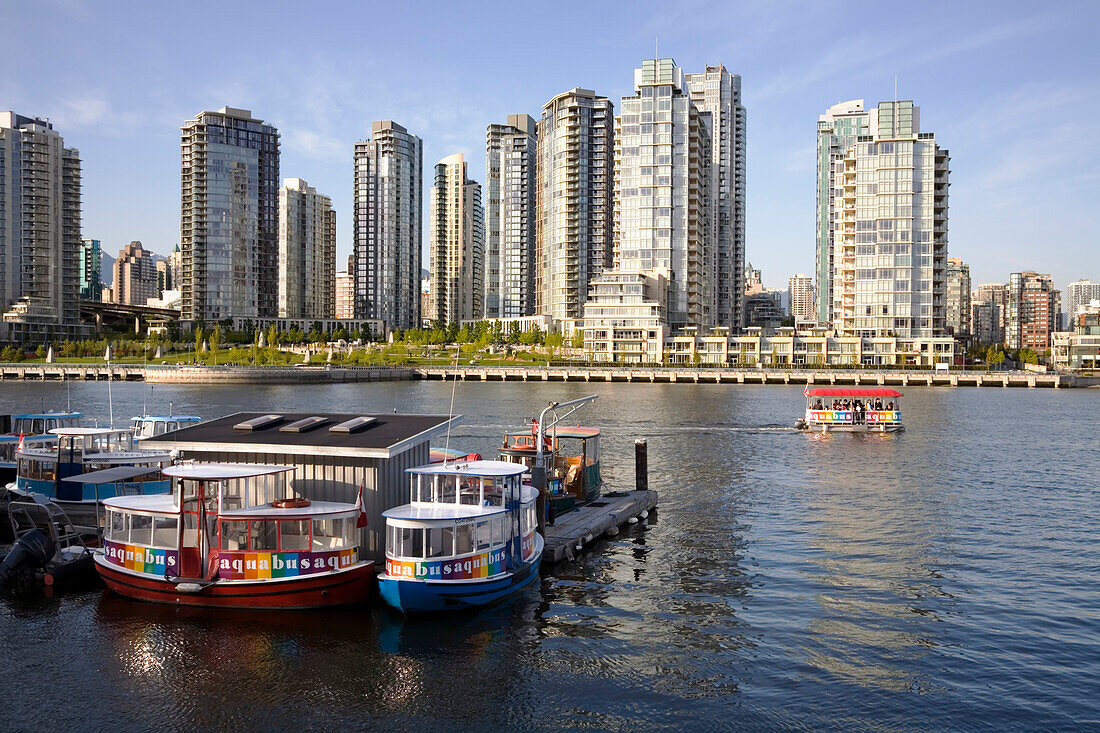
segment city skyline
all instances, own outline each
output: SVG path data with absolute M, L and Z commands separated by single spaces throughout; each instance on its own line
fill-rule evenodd
M 579 85 L 616 100 L 630 93 L 623 72 L 656 53 L 691 71 L 719 62 L 741 77 L 749 119 L 746 256 L 763 269 L 768 286 L 782 287 L 791 273 L 813 271 L 814 123 L 821 110 L 844 99 L 891 100 L 896 73 L 899 98 L 917 99 L 924 109 L 924 123 L 952 150 L 952 254 L 970 262 L 975 282 L 1005 280 L 1012 270 L 1050 270 L 1060 288 L 1081 277 L 1100 277 L 1100 255 L 1090 235 L 1098 216 L 1087 203 L 1096 175 L 1086 162 L 1098 142 L 1083 132 L 1097 103 L 1087 29 L 1099 13 L 1093 5 L 1068 5 L 1040 17 L 1023 4 L 998 5 L 999 15 L 941 4 L 870 50 L 850 55 L 846 47 L 876 38 L 871 29 L 852 31 L 845 19 L 856 7 L 706 5 L 680 9 L 651 4 L 625 16 L 618 7 L 563 6 L 553 18 L 527 10 L 501 22 L 538 28 L 532 35 L 491 32 L 487 12 L 440 8 L 423 28 L 430 40 L 385 38 L 365 51 L 344 28 L 320 21 L 338 12 L 353 18 L 364 11 L 345 4 L 313 18 L 276 5 L 263 24 L 265 32 L 294 25 L 301 53 L 281 60 L 255 54 L 259 29 L 209 64 L 179 62 L 184 42 L 194 39 L 192 20 L 160 7 L 130 6 L 103 8 L 68 3 L 31 11 L 16 6 L 0 11 L 5 42 L 15 52 L 43 57 L 34 82 L 11 74 L 0 81 L 0 108 L 50 118 L 82 155 L 85 183 L 83 237 L 101 240 L 107 252 L 139 239 L 156 253 L 167 254 L 178 241 L 178 127 L 200 110 L 232 106 L 248 109 L 283 132 L 282 176 L 301 176 L 334 197 L 340 258 L 351 252 L 351 164 L 355 141 L 369 138 L 372 119 L 396 119 L 422 137 L 428 161 L 462 152 L 470 163 L 470 178 L 483 181 L 484 127 L 519 111 L 535 116 L 550 98 Z M 561 33 L 568 26 L 574 52 L 542 67 L 533 59 L 505 64 L 510 48 Z M 236 10 L 211 30 L 202 48 L 222 42 Z M 471 32 L 439 40 L 430 31 L 450 22 Z M 612 19 L 620 30 L 612 43 L 590 44 Z M 875 21 L 883 28 L 897 27 L 892 12 Z M 501 61 L 501 73 L 478 74 L 495 59 Z M 913 47 L 904 57 L 887 54 L 894 45 Z M 472 51 L 464 56 L 454 47 L 458 39 Z M 591 23 L 568 23 L 583 14 Z M 1056 43 L 1061 56 L 1047 59 Z

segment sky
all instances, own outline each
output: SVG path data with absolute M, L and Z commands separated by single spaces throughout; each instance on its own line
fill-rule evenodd
M 921 107 L 921 127 L 951 152 L 948 254 L 970 263 L 973 283 L 1006 281 L 1010 272 L 1031 269 L 1052 273 L 1058 286 L 1080 278 L 1100 279 L 1100 2 L 975 2 L 879 3 L 759 1 L 485 3 L 467 2 L 92 2 L 0 3 L 0 109 L 48 118 L 83 160 L 83 233 L 112 254 L 133 239 L 161 255 L 170 252 L 179 237 L 179 127 L 200 112 L 228 106 L 248 109 L 281 131 L 281 177 L 301 177 L 332 199 L 338 215 L 338 269 L 351 251 L 353 142 L 369 138 L 372 119 L 393 119 L 424 140 L 424 184 L 428 185 L 434 163 L 453 152 L 466 154 L 470 177 L 484 183 L 485 126 L 514 113 L 540 114 L 542 105 L 558 93 L 580 85 L 614 101 L 633 93 L 633 70 L 649 57 L 671 57 L 689 73 L 720 62 L 741 78 L 747 117 L 747 257 L 770 287 L 786 287 L 788 275 L 813 272 L 816 120 L 832 103 L 863 98 L 868 108 L 897 94 Z

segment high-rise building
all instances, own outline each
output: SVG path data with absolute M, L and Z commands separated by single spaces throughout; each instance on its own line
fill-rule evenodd
M 511 318 L 533 315 L 535 306 L 535 287 L 534 283 L 537 135 L 535 121 L 526 114 L 508 115 L 506 124 L 488 125 L 486 138 L 485 237 L 484 313 L 486 318 Z
M 336 214 L 332 207 L 330 197 L 319 193 L 300 178 L 287 178 L 279 194 L 278 287 L 278 317 L 283 318 L 303 318 L 322 319 L 333 318 L 335 309 Z
M 557 320 L 580 319 L 589 291 L 589 283 L 613 264 L 614 109 L 611 101 L 589 89 L 575 88 L 556 96 L 544 105 L 537 131 L 536 199 L 535 312 Z
M 1011 273 L 1007 289 L 1005 343 L 1008 348 L 1018 349 L 1025 348 L 1040 351 L 1050 348 L 1051 334 L 1057 330 L 1060 310 L 1060 292 L 1054 288 L 1051 276 L 1031 271 Z
M 102 260 L 101 241 L 94 239 L 83 239 L 80 247 L 79 276 L 80 300 L 99 301 L 101 297 L 101 291 L 103 286 L 100 271 Z
M 113 284 L 112 289 L 113 303 L 144 306 L 150 298 L 157 298 L 157 269 L 153 254 L 144 248 L 141 242 L 135 240 L 124 246 L 113 264 Z
M 355 294 L 354 281 L 351 274 L 347 272 L 335 272 L 335 319 L 349 319 L 354 318 Z
M 481 185 L 467 178 L 467 165 L 460 153 L 443 158 L 435 167 L 434 181 L 430 194 L 430 236 L 432 299 L 434 310 L 434 320 L 445 323 L 484 318 L 483 302 L 484 288 L 484 211 L 481 200 Z
M 955 337 L 969 337 L 971 333 L 971 285 L 969 265 L 965 263 L 959 258 L 948 257 L 946 261 L 946 297 L 945 320 L 947 331 Z
M 831 107 L 818 122 L 818 193 L 817 292 L 819 321 L 831 322 L 838 335 L 918 337 L 943 336 L 946 326 L 946 277 L 949 153 L 937 145 L 934 133 L 920 131 L 919 109 L 910 101 L 881 102 L 877 108 L 864 113 L 862 99 Z
M 1072 330 L 1078 315 L 1091 301 L 1100 299 L 1100 282 L 1094 283 L 1087 279 L 1082 279 L 1067 285 L 1066 307 L 1067 319 L 1066 330 Z
M 177 242 L 167 259 L 168 267 L 168 274 L 169 286 L 171 289 L 179 291 L 182 286 L 182 253 Z
M 81 163 L 78 150 L 64 147 L 63 138 L 47 120 L 19 115 L 9 111 L 0 113 L 0 301 L 7 340 L 23 343 L 40 343 L 46 339 L 79 337 L 84 333 L 79 316 L 81 225 Z
M 422 140 L 394 121 L 385 120 L 372 122 L 372 139 L 355 144 L 354 222 L 353 263 L 348 267 L 355 284 L 355 317 L 383 319 L 389 328 L 419 328 L 421 320 L 419 282 L 422 265 Z
M 1005 340 L 1005 323 L 1007 307 L 1007 286 L 1001 283 L 980 284 L 977 289 L 972 291 L 971 304 L 971 327 L 974 338 L 979 344 L 1003 344 Z
M 688 325 L 706 329 L 717 324 L 716 278 L 718 249 L 713 237 L 714 203 L 711 163 L 712 140 L 712 113 L 700 111 L 692 102 L 683 71 L 670 59 L 649 59 L 635 73 L 635 95 L 622 98 L 620 115 L 616 119 L 615 150 L 615 269 L 630 273 L 659 269 L 667 271 L 667 321 L 673 332 Z
M 156 298 L 163 298 L 164 291 L 171 290 L 173 286 L 171 276 L 171 270 L 169 260 L 155 260 L 156 280 Z
M 230 317 L 253 318 L 276 317 L 278 308 L 278 258 L 279 130 L 253 117 L 249 110 L 224 107 L 217 112 L 204 111 L 181 127 L 181 189 L 182 317 L 187 320 L 219 321 Z
M 813 277 L 801 273 L 790 277 L 788 281 L 788 292 L 790 315 L 798 321 L 815 321 L 814 292 Z
M 817 139 L 816 249 L 815 265 L 817 321 L 821 323 L 832 323 L 832 288 L 834 227 L 839 213 L 834 210 L 834 191 L 838 181 L 843 180 L 843 159 L 859 137 L 869 136 L 869 116 L 861 99 L 840 103 L 831 107 L 819 117 Z
M 712 164 L 711 169 L 712 189 L 715 200 L 715 217 L 712 223 L 712 234 L 717 244 L 716 307 L 716 325 L 737 329 L 744 321 L 742 294 L 744 286 L 741 278 L 745 262 L 745 196 L 746 114 L 741 99 L 741 77 L 728 72 L 722 64 L 707 67 L 705 72 L 685 74 L 692 101 L 699 110 L 711 113 Z

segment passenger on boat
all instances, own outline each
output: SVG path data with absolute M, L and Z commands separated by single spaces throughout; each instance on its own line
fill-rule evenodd
M 823 403 L 822 401 L 819 397 L 814 404 L 814 409 L 823 409 Z

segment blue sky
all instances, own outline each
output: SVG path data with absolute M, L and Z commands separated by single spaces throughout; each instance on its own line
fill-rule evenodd
M 900 98 L 912 98 L 922 108 L 921 122 L 952 154 L 949 253 L 971 263 L 974 282 L 1005 281 L 1012 270 L 1051 271 L 1060 287 L 1080 277 L 1100 278 L 1100 164 L 1100 3 L 966 2 L 935 3 L 753 2 L 358 3 L 206 2 L 87 3 L 74 1 L 0 4 L 0 44 L 6 60 L 0 72 L 0 109 L 50 117 L 70 145 L 79 148 L 83 159 L 85 236 L 101 239 L 111 254 L 133 238 L 164 254 L 179 240 L 179 126 L 198 112 L 226 105 L 247 108 L 282 132 L 282 177 L 300 177 L 332 197 L 338 213 L 339 261 L 350 251 L 353 142 L 369 137 L 371 120 L 393 118 L 424 139 L 425 181 L 434 162 L 453 152 L 466 153 L 472 178 L 483 180 L 485 126 L 514 112 L 537 116 L 547 99 L 574 86 L 592 88 L 616 101 L 632 91 L 632 71 L 657 48 L 690 72 L 719 62 L 741 77 L 748 118 L 747 258 L 763 271 L 766 284 L 784 287 L 789 274 L 813 271 L 815 130 L 817 116 L 837 101 L 863 97 L 869 106 L 892 97 L 897 74 Z

